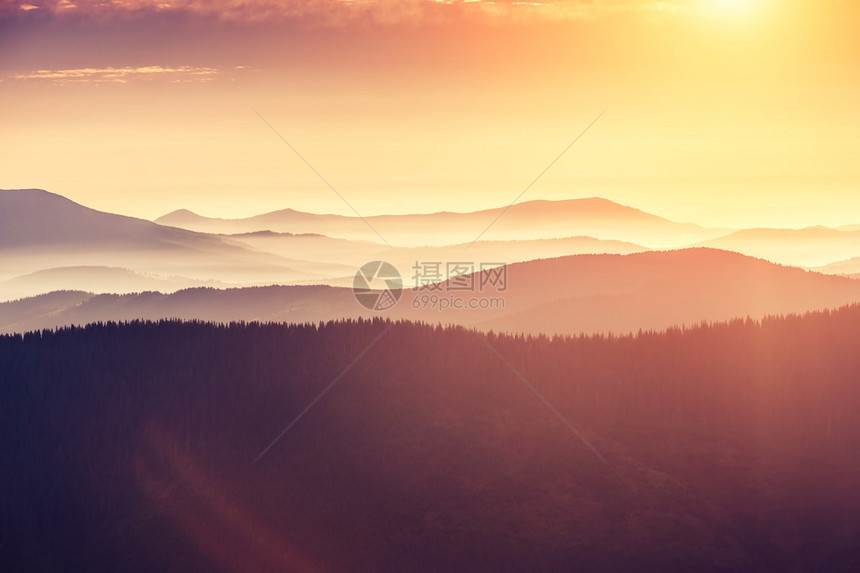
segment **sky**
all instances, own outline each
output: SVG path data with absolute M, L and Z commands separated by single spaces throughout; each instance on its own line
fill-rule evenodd
M 211 216 L 238 217 L 289 207 L 312 212 L 349 214 L 353 211 L 316 175 L 315 170 L 361 214 L 476 210 L 507 205 L 599 115 L 598 119 L 520 200 L 601 196 L 676 220 L 724 227 L 860 224 L 860 6 L 854 0 L 566 0 L 559 2 L 384 0 L 240 1 L 0 0 L 0 188 L 43 188 L 97 209 L 152 219 L 180 207 Z

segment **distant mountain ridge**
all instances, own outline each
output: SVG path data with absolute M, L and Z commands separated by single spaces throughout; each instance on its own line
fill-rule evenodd
M 690 223 L 676 223 L 655 215 L 602 198 L 593 197 L 582 199 L 526 201 L 509 206 L 470 212 L 442 211 L 428 214 L 378 215 L 363 217 L 307 213 L 288 208 L 241 219 L 208 218 L 184 209 L 160 217 L 154 222 L 202 232 L 228 234 L 268 231 L 297 233 L 318 232 L 333 237 L 379 241 L 376 231 L 390 243 L 406 246 L 438 245 L 470 242 L 486 229 L 486 236 L 480 237 L 487 240 L 554 238 L 585 235 L 600 239 L 629 241 L 649 246 L 678 246 L 721 235 L 722 231 L 704 228 Z
M 96 244 L 101 248 L 128 248 L 146 242 L 150 248 L 153 240 L 165 248 L 175 247 L 177 242 L 195 237 L 201 239 L 205 237 L 185 230 L 167 228 L 142 219 L 101 212 L 81 205 L 62 196 L 38 189 L 0 190 L 0 248 L 6 249 L 21 247 L 33 248 L 49 246 L 88 245 Z M 43 224 L 34 225 L 37 220 Z
M 734 251 L 790 265 L 808 267 L 818 267 L 860 255 L 860 231 L 847 228 L 836 229 L 820 226 L 813 226 L 800 229 L 757 228 L 738 230 L 724 236 L 700 242 L 696 245 Z
M 171 292 L 182 289 L 200 286 L 212 286 L 223 287 L 236 286 L 212 280 L 197 280 L 179 276 L 156 276 L 137 272 L 124 268 L 104 266 L 88 266 L 60 267 L 37 271 L 0 282 L 0 291 L 10 298 L 26 297 L 42 290 L 49 284 L 61 285 L 65 289 L 85 291 L 91 290 L 97 293 L 126 293 L 146 291 Z
M 38 189 L 0 190 L 0 301 L 59 290 L 131 292 L 155 288 L 170 291 L 197 285 L 222 286 L 233 284 L 245 285 L 308 280 L 346 272 L 343 268 L 304 262 L 257 250 L 235 240 L 157 224 L 146 220 L 98 211 L 81 205 L 61 196 Z
M 394 245 L 384 245 L 365 221 L 357 217 L 303 213 L 291 208 L 240 220 L 205 219 L 184 209 L 159 219 L 159 223 L 96 211 L 49 192 L 36 189 L 0 191 L 0 301 L 60 290 L 125 293 L 155 290 L 168 293 L 194 286 L 235 287 L 324 284 L 350 287 L 356 268 L 371 260 L 385 260 L 394 264 L 408 281 L 413 275 L 412 267 L 422 262 L 471 261 L 476 267 L 483 263 L 514 263 L 584 254 L 632 254 L 651 250 L 646 245 L 664 242 L 688 244 L 737 252 L 783 264 L 819 269 L 830 274 L 855 275 L 860 269 L 851 260 L 860 254 L 860 232 L 813 226 L 805 229 L 749 229 L 729 232 L 679 223 L 601 198 L 525 202 L 509 207 L 466 213 L 443 212 L 411 215 L 379 215 L 366 220 Z M 183 221 L 213 227 L 215 234 L 160 224 Z M 607 301 L 621 295 L 609 284 L 599 300 Z M 600 328 L 606 320 L 589 324 L 586 329 Z M 474 313 L 458 319 L 473 324 Z M 576 312 L 577 317 L 592 316 L 587 309 Z M 476 242 L 472 241 L 490 224 L 490 229 Z M 534 318 L 520 326 L 534 328 Z M 638 236 L 640 243 L 621 239 Z M 547 276 L 548 283 L 558 282 L 557 277 Z
M 435 289 L 413 290 L 409 277 L 400 302 L 388 312 L 378 313 L 363 308 L 355 300 L 350 288 L 282 286 L 218 290 L 209 288 L 184 290 L 173 294 L 92 295 L 69 304 L 64 298 L 52 306 L 45 297 L 0 304 L 0 331 L 19 331 L 98 321 L 175 318 L 223 322 L 237 321 L 312 322 L 342 318 L 382 316 L 440 324 L 457 324 L 487 330 L 540 334 L 619 333 L 664 329 L 672 326 L 827 309 L 860 301 L 860 282 L 842 277 L 826 275 L 778 265 L 738 254 L 708 248 L 618 255 L 582 255 L 531 261 L 506 266 L 506 289 L 491 288 L 480 291 L 447 290 L 449 283 L 441 283 Z M 503 302 L 482 310 L 469 308 L 441 308 L 441 302 L 456 299 L 463 301 L 497 299 Z
M 634 244 L 583 237 L 548 240 L 464 243 L 421 250 L 399 247 L 393 249 L 376 241 L 335 238 L 319 233 L 315 227 L 303 232 L 276 232 L 269 229 L 238 234 L 210 234 L 167 226 L 136 218 L 101 212 L 81 205 L 61 196 L 40 189 L 0 190 L 0 301 L 60 290 L 78 290 L 124 293 L 151 290 L 169 292 L 193 286 L 258 286 L 276 284 L 348 284 L 356 269 L 367 261 L 385 258 L 404 268 L 411 267 L 418 260 L 471 257 L 477 259 L 507 262 L 588 252 L 637 252 L 646 248 Z
M 99 211 L 79 204 L 60 195 L 39 189 L 19 189 L 15 190 L 0 190 L 0 252 L 14 250 L 65 249 L 71 247 L 94 248 L 100 251 L 125 251 L 139 249 L 164 252 L 190 250 L 198 254 L 215 251 L 236 255 L 253 255 L 273 261 L 278 259 L 268 254 L 250 252 L 229 237 L 219 236 L 159 224 L 143 219 Z

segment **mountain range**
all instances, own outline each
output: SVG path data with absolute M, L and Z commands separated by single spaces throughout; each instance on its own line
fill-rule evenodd
M 39 189 L 0 191 L 0 281 L 51 269 L 81 267 L 79 273 L 93 272 L 98 276 L 103 275 L 103 267 L 119 268 L 134 272 L 167 277 L 180 277 L 188 281 L 227 282 L 238 280 L 246 283 L 277 278 L 283 281 L 311 278 L 313 274 L 295 270 L 288 259 L 269 253 L 255 251 L 220 237 L 160 225 L 145 220 L 97 211 L 80 205 L 60 196 Z
M 579 255 L 517 263 L 503 267 L 505 285 L 493 285 L 487 270 L 418 289 L 408 283 L 397 305 L 381 314 L 358 305 L 350 288 L 325 286 L 277 286 L 227 289 L 195 288 L 168 294 L 149 292 L 128 295 L 79 293 L 75 296 L 62 292 L 0 304 L 0 331 L 11 332 L 112 320 L 181 318 L 219 322 L 246 321 L 306 323 L 337 319 L 380 316 L 439 324 L 455 324 L 486 330 L 539 334 L 626 333 L 742 317 L 752 318 L 825 309 L 860 301 L 860 282 L 844 277 L 832 276 L 780 265 L 730 252 L 700 248 L 683 250 L 636 253 L 628 255 Z M 471 290 L 462 290 L 462 282 L 473 284 Z
M 524 202 L 510 208 L 475 212 L 379 216 L 366 219 L 378 230 L 405 242 L 383 245 L 365 222 L 356 217 L 303 213 L 288 209 L 245 219 L 207 219 L 182 210 L 153 221 L 99 212 L 43 190 L 0 190 L 0 300 L 24 299 L 1 308 L 16 319 L 2 319 L 4 329 L 37 328 L 96 320 L 173 317 L 219 320 L 283 320 L 296 322 L 367 315 L 349 293 L 356 268 L 371 260 L 387 260 L 399 270 L 407 288 L 415 286 L 419 265 L 461 262 L 476 269 L 482 264 L 506 264 L 512 285 L 493 309 L 429 309 L 428 291 L 406 293 L 390 316 L 511 331 L 563 333 L 629 331 L 728 318 L 820 309 L 857 300 L 854 281 L 772 264 L 776 261 L 849 276 L 860 270 L 851 258 L 860 251 L 860 232 L 851 228 L 753 229 L 728 232 L 677 223 L 602 199 Z M 677 242 L 694 241 L 700 248 L 656 252 L 644 246 L 657 236 Z M 522 239 L 495 240 L 489 231 L 476 242 L 443 242 L 457 236 L 473 238 L 498 216 L 491 230 Z M 79 291 L 81 298 L 72 309 L 65 294 L 29 299 L 57 291 Z M 726 251 L 743 253 L 771 261 L 756 260 Z M 447 294 L 442 275 L 436 279 Z
M 579 253 L 628 253 L 646 249 L 632 243 L 581 236 L 517 241 L 489 241 L 423 248 L 390 247 L 374 241 L 339 239 L 290 227 L 290 232 L 277 232 L 267 229 L 235 234 L 210 234 L 97 211 L 41 189 L 0 191 L 0 300 L 9 300 L 59 290 L 85 290 L 97 293 L 125 293 L 156 289 L 167 292 L 194 286 L 259 286 L 277 284 L 350 284 L 356 268 L 369 260 L 386 259 L 405 269 L 419 260 L 449 260 L 453 257 L 508 262 Z M 317 220 L 321 216 L 302 214 L 299 219 Z M 423 216 L 419 219 L 435 220 L 435 216 Z
M 697 245 L 739 252 L 785 264 L 809 268 L 820 267 L 852 257 L 860 253 L 860 230 L 839 229 L 818 226 L 799 229 L 769 229 L 761 228 L 736 231 L 724 236 L 702 242 Z
M 518 203 L 511 206 L 466 213 L 442 212 L 427 214 L 383 215 L 363 217 L 308 213 L 286 209 L 240 219 L 223 219 L 203 217 L 187 210 L 175 211 L 157 219 L 156 223 L 207 233 L 244 233 L 260 231 L 303 233 L 320 233 L 334 237 L 388 242 L 393 245 L 409 246 L 446 245 L 471 242 L 481 238 L 491 240 L 522 240 L 576 236 L 589 236 L 600 239 L 628 241 L 654 247 L 678 247 L 724 234 L 725 230 L 704 228 L 694 224 L 678 223 L 601 198 L 588 198 L 556 201 L 537 200 Z

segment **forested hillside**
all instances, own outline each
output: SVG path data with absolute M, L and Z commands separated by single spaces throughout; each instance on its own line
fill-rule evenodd
M 161 323 L 103 324 L 0 338 L 0 569 L 7 571 L 460 571 L 855 571 L 860 565 L 860 415 L 860 305 L 833 312 L 723 324 L 628 337 L 523 338 L 384 321 L 335 322 L 316 325 Z M 597 451 L 597 455 L 530 391 L 531 383 Z M 283 429 L 336 379 L 330 391 L 256 461 Z

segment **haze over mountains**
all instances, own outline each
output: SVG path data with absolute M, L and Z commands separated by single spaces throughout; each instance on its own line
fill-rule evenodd
M 815 269 L 820 272 L 830 274 L 835 274 L 844 276 L 848 276 L 852 278 L 860 278 L 860 257 L 852 257 L 850 259 L 829 264 Z
M 860 253 L 860 230 L 839 229 L 818 226 L 799 229 L 750 229 L 737 231 L 727 235 L 702 242 L 698 245 L 734 251 L 790 265 L 806 267 L 821 267 L 850 258 Z
M 487 330 L 538 334 L 625 333 L 741 317 L 759 317 L 832 308 L 860 301 L 860 281 L 781 266 L 735 253 L 702 248 L 626 255 L 580 255 L 518 263 L 507 266 L 504 289 L 489 284 L 479 291 L 480 274 L 472 275 L 473 291 L 454 290 L 451 280 L 430 288 L 405 290 L 397 305 L 382 315 L 391 318 L 402 318 L 430 323 L 455 324 Z M 247 321 L 302 323 L 380 315 L 357 304 L 350 288 L 322 286 L 273 286 L 222 290 L 207 288 L 189 289 L 171 294 L 145 293 L 120 296 L 60 293 L 0 304 L 0 332 L 14 332 L 101 321 L 178 318 L 220 322 Z M 477 300 L 476 308 L 469 308 L 469 300 Z
M 677 223 L 602 199 L 526 202 L 509 208 L 480 240 L 470 243 L 503 209 L 474 212 L 379 216 L 367 218 L 394 246 L 385 246 L 361 218 L 303 213 L 288 209 L 245 219 L 229 220 L 203 218 L 188 212 L 175 212 L 154 222 L 96 211 L 42 190 L 0 191 L 0 300 L 11 300 L 58 291 L 79 291 L 81 297 L 71 305 L 66 294 L 0 306 L 0 328 L 6 331 L 100 320 L 179 317 L 212 320 L 262 320 L 309 321 L 369 315 L 348 292 L 356 269 L 369 260 L 387 260 L 399 269 L 407 288 L 415 286 L 417 262 L 434 262 L 509 263 L 510 289 L 503 296 L 505 306 L 481 310 L 430 310 L 417 297 L 428 294 L 407 292 L 391 316 L 512 331 L 575 333 L 662 328 L 676 324 L 826 308 L 859 300 L 854 281 L 791 269 L 709 249 L 649 253 L 644 244 L 693 242 L 805 267 L 820 266 L 823 272 L 849 275 L 860 270 L 849 258 L 860 253 L 860 231 L 817 227 L 797 230 L 757 229 L 726 232 Z M 335 286 L 339 288 L 235 290 L 270 285 Z M 460 235 L 466 242 L 443 243 Z M 496 231 L 510 240 L 492 240 Z M 232 289 L 224 292 L 198 288 Z
M 441 246 L 407 247 L 389 247 L 366 241 L 339 239 L 313 234 L 295 234 L 261 231 L 252 233 L 222 236 L 247 247 L 284 256 L 300 253 L 305 257 L 338 267 L 338 271 L 333 271 L 326 283 L 341 286 L 351 286 L 355 270 L 370 260 L 384 260 L 395 266 L 407 280 L 417 262 L 442 262 L 465 261 L 491 263 L 507 263 L 577 254 L 625 254 L 646 251 L 645 247 L 624 241 L 604 240 L 583 236 L 554 239 L 538 239 L 519 241 L 483 241 Z
M 512 264 L 507 269 L 508 290 L 504 293 L 505 307 L 503 314 L 472 323 L 480 328 L 514 332 L 565 334 L 604 332 L 627 333 L 639 330 L 662 330 L 674 325 L 692 325 L 700 321 L 721 321 L 736 317 L 760 318 L 765 316 L 832 308 L 860 300 L 860 283 L 848 278 L 824 275 L 774 264 L 735 253 L 710 249 L 686 249 L 675 251 L 649 252 L 627 255 L 585 255 Z M 468 324 L 461 313 L 454 313 L 458 323 Z
M 494 240 L 524 240 L 544 238 L 560 238 L 585 235 L 600 239 L 628 241 L 656 248 L 682 246 L 724 234 L 722 230 L 708 229 L 692 224 L 681 224 L 601 198 L 588 198 L 557 201 L 534 200 L 515 204 L 508 208 L 503 207 L 467 213 L 443 212 L 429 214 L 383 215 L 365 217 L 313 214 L 286 209 L 243 219 L 220 219 L 203 217 L 187 210 L 175 211 L 157 219 L 156 223 L 209 233 L 244 233 L 264 230 L 299 233 L 320 233 L 334 237 L 380 241 L 379 235 L 391 244 L 406 246 L 447 245 L 474 241 L 486 228 L 490 227 L 482 238 Z
M 302 225 L 282 233 L 267 229 L 233 235 L 202 233 L 90 209 L 44 190 L 0 190 L 0 301 L 65 289 L 125 293 L 156 289 L 165 293 L 193 286 L 223 287 L 280 284 L 350 284 L 356 268 L 369 260 L 384 258 L 406 271 L 418 260 L 448 260 L 465 257 L 502 262 L 579 253 L 625 253 L 646 250 L 639 245 L 618 241 L 605 241 L 583 236 L 527 241 L 490 241 L 430 248 L 390 247 L 374 241 L 340 239 L 305 231 Z M 302 218 L 316 219 L 321 216 L 302 214 Z M 436 220 L 433 215 L 418 218 Z
M 40 190 L 14 190 L 0 192 L 0 282 L 42 271 L 79 267 L 77 275 L 90 273 L 94 275 L 93 285 L 98 285 L 105 267 L 121 268 L 131 272 L 157 275 L 187 286 L 199 281 L 215 284 L 234 281 L 251 282 L 279 277 L 284 281 L 309 278 L 315 275 L 293 269 L 288 260 L 273 254 L 255 251 L 219 237 L 163 226 L 145 220 L 100 212 L 80 205 L 60 196 Z M 1 285 L 11 290 L 3 292 L 6 297 L 16 292 L 14 283 Z M 129 274 L 127 283 L 133 288 L 141 283 Z M 53 288 L 67 288 L 62 282 Z

